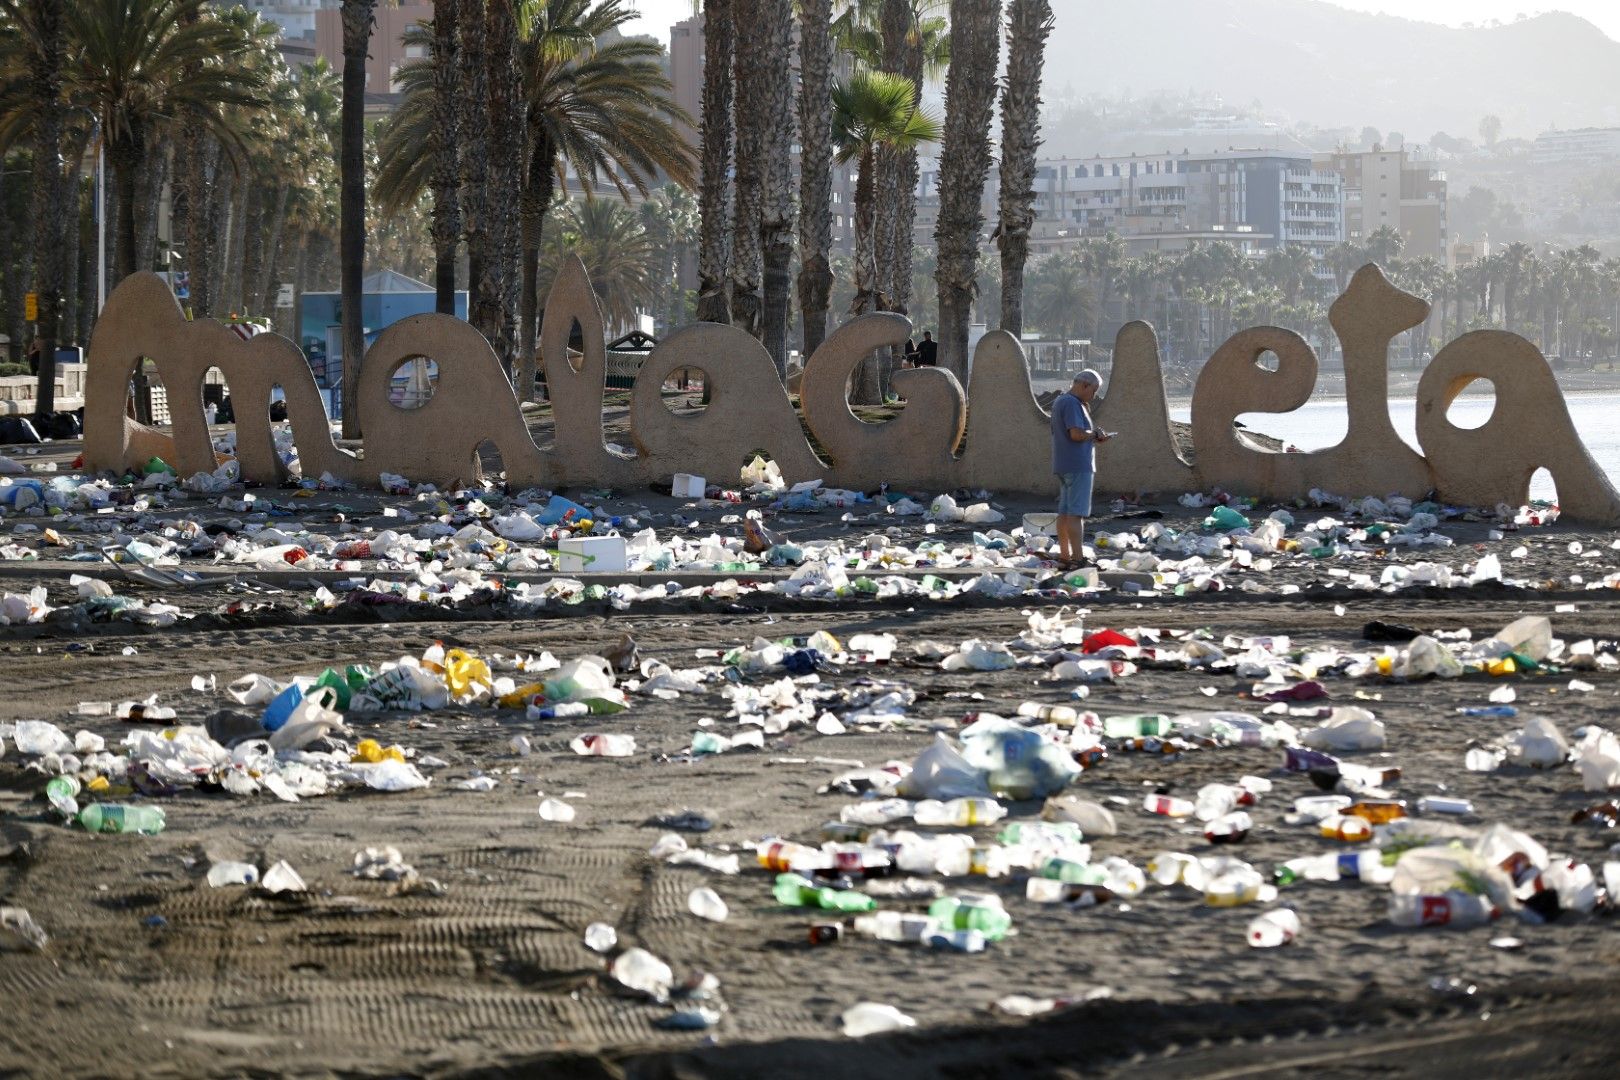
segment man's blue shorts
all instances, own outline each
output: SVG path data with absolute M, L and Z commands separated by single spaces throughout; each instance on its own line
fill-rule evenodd
M 1090 471 L 1057 474 L 1060 484 L 1060 490 L 1057 511 L 1059 515 L 1089 517 L 1091 512 L 1094 472 Z

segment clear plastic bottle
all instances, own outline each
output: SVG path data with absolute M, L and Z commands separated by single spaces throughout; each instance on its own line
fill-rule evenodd
M 1100 866 L 1061 857 L 1052 857 L 1042 861 L 1036 871 L 1037 877 L 1071 883 L 1102 884 L 1107 880 L 1108 872 Z
M 1292 909 L 1280 908 L 1263 913 L 1250 922 L 1247 933 L 1249 943 L 1252 947 L 1261 948 L 1275 947 L 1290 943 L 1296 939 L 1301 929 L 1300 917 Z
M 980 798 L 961 798 L 943 802 L 932 800 L 922 800 L 914 806 L 914 819 L 918 825 L 933 827 L 967 826 L 992 824 L 1006 816 L 1007 809 L 994 799 Z
M 772 840 L 760 844 L 755 852 L 758 862 L 763 869 L 775 871 L 791 871 L 810 872 L 832 867 L 831 858 L 823 850 L 784 840 Z
M 1295 800 L 1293 815 L 1295 820 L 1302 822 L 1320 821 L 1324 819 L 1341 813 L 1350 806 L 1353 800 L 1346 796 L 1338 795 L 1303 796 Z
M 1161 794 L 1149 793 L 1144 797 L 1143 809 L 1150 814 L 1179 818 L 1191 816 L 1195 810 L 1195 805 L 1192 801 Z
M 997 837 L 1001 843 L 1011 845 L 1066 846 L 1082 843 L 1084 837 L 1083 830 L 1076 824 L 1067 820 L 1053 823 L 1023 821 L 1012 823 L 1002 829 Z
M 688 910 L 699 918 L 715 922 L 724 922 L 728 918 L 729 909 L 724 900 L 710 888 L 701 887 L 691 891 L 688 898 Z
M 1372 837 L 1372 826 L 1367 820 L 1356 815 L 1336 814 L 1321 820 L 1318 824 L 1320 834 L 1325 838 L 1354 843 L 1365 842 Z
M 935 927 L 935 920 L 926 915 L 888 910 L 865 915 L 857 915 L 853 921 L 853 930 L 859 935 L 877 940 L 896 942 L 918 942 Z
M 1032 877 L 1026 883 L 1026 898 L 1031 902 L 1044 904 L 1071 903 L 1083 907 L 1095 906 L 1115 898 L 1115 893 L 1105 885 L 1068 882 Z
M 1103 722 L 1103 733 L 1108 738 L 1129 738 L 1147 736 L 1164 736 L 1170 733 L 1172 726 L 1171 720 L 1168 716 L 1160 714 L 1148 714 L 1108 717 Z
M 1419 799 L 1417 803 L 1417 808 L 1420 813 L 1429 814 L 1435 813 L 1461 815 L 1473 813 L 1474 809 L 1473 804 L 1468 799 L 1434 796 L 1426 796 Z
M 636 741 L 633 735 L 589 733 L 575 738 L 569 743 L 575 753 L 584 756 L 625 757 L 634 755 L 636 751 Z
M 844 822 L 868 825 L 884 825 L 911 817 L 915 808 L 911 801 L 903 798 L 891 798 L 879 800 L 870 800 L 849 804 L 841 808 L 839 818 Z
M 1049 704 L 1030 701 L 1025 701 L 1018 706 L 1017 715 L 1028 718 L 1065 727 L 1074 727 L 1079 717 L 1079 712 L 1070 706 Z
M 861 1002 L 844 1011 L 841 1016 L 843 1034 L 848 1037 L 857 1038 L 916 1026 L 916 1021 L 890 1005 L 868 1002 Z
M 1373 850 L 1336 853 L 1332 852 L 1289 860 L 1276 866 L 1273 871 L 1275 883 L 1284 886 L 1303 881 L 1324 881 L 1359 880 L 1371 883 L 1387 883 L 1393 875 L 1393 868 L 1384 865 L 1381 852 Z
M 1117 825 L 1113 813 L 1099 803 L 1069 795 L 1050 797 L 1042 807 L 1042 819 L 1057 822 L 1071 822 L 1077 825 L 1085 836 L 1112 836 L 1117 834 Z
M 79 824 L 88 831 L 96 833 L 139 833 L 152 835 L 162 832 L 166 824 L 164 811 L 160 807 L 139 805 L 101 804 L 88 805 L 78 815 Z
M 1253 796 L 1239 786 L 1219 783 L 1205 785 L 1198 791 L 1195 802 L 1195 813 L 1199 820 L 1207 822 L 1220 817 L 1231 812 L 1241 805 L 1247 805 L 1243 800 L 1247 796 L 1248 803 L 1253 803 Z
M 1225 844 L 1238 843 L 1244 840 L 1254 825 L 1249 814 L 1243 811 L 1236 811 L 1217 818 L 1206 823 L 1204 834 L 1207 841 L 1212 844 Z
M 974 929 L 944 930 L 936 929 L 929 932 L 922 937 L 922 943 L 932 948 L 949 950 L 966 953 L 976 953 L 985 951 L 988 939 L 982 931 Z
M 1461 927 L 1483 925 L 1494 919 L 1499 913 L 1488 897 L 1455 890 L 1449 890 L 1440 894 L 1394 894 L 1389 898 L 1388 913 L 1391 922 L 1401 927 L 1418 927 L 1448 925 Z
M 160 722 L 176 719 L 177 713 L 173 708 L 137 702 L 123 702 L 116 707 L 116 714 L 118 718 L 134 722 Z

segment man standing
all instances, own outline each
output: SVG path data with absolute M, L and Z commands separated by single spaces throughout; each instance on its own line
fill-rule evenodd
M 930 331 L 924 330 L 923 335 L 923 340 L 918 346 L 914 366 L 919 367 L 933 367 L 937 366 L 938 343 L 934 341 Z
M 1094 445 L 1113 436 L 1094 428 L 1088 407 L 1100 387 L 1100 376 L 1090 368 L 1075 374 L 1070 390 L 1053 401 L 1051 420 L 1053 473 L 1058 476 L 1060 487 L 1056 525 L 1060 565 L 1066 570 L 1081 565 L 1084 557 L 1084 520 L 1090 515 L 1094 475 Z

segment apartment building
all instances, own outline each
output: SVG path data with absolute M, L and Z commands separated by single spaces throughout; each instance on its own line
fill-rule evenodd
M 1249 254 L 1284 246 L 1306 248 L 1318 257 L 1345 240 L 1342 178 L 1337 174 L 1314 166 L 1308 153 L 1264 150 L 1234 150 L 1203 154 L 1176 154 L 1047 159 L 1039 162 L 1034 184 L 1036 221 L 1031 236 L 1032 252 L 1057 251 L 1089 237 L 1118 234 L 1133 255 L 1146 251 L 1184 252 L 1194 241 L 1227 241 Z M 937 170 L 924 171 L 919 192 L 919 235 L 931 235 L 938 212 Z M 991 172 L 983 201 L 987 234 L 998 215 L 999 175 Z
M 1568 130 L 1552 130 L 1536 136 L 1531 152 L 1531 163 L 1538 166 L 1559 165 L 1584 165 L 1605 164 L 1620 160 L 1620 128 L 1584 128 Z
M 377 6 L 366 66 L 365 108 L 368 115 L 386 114 L 396 108 L 400 96 L 394 81 L 395 72 L 408 60 L 426 56 L 425 46 L 407 46 L 402 39 L 405 31 L 418 22 L 431 22 L 433 11 L 432 2 L 415 1 Z M 339 4 L 326 1 L 315 13 L 315 50 L 340 72 L 343 66 L 343 27 Z
M 704 16 L 698 15 L 672 25 L 669 52 L 670 77 L 676 102 L 701 125 L 704 72 Z M 835 252 L 852 255 L 854 246 L 854 194 L 858 171 L 854 163 L 839 165 L 833 165 L 832 194 L 833 216 L 832 244 Z M 835 55 L 833 75 L 835 79 L 847 78 L 853 70 L 848 55 Z M 682 126 L 682 133 L 696 152 L 700 152 L 700 129 Z M 796 140 L 792 148 L 791 170 L 796 191 L 800 165 L 800 148 Z M 797 31 L 790 58 L 797 82 Z
M 1432 160 L 1406 148 L 1388 149 L 1376 146 L 1370 151 L 1337 151 L 1315 157 L 1316 168 L 1337 173 L 1343 180 L 1345 237 L 1351 243 L 1361 242 L 1384 226 L 1395 228 L 1404 238 L 1403 258 L 1430 256 L 1447 263 L 1449 256 L 1446 173 Z

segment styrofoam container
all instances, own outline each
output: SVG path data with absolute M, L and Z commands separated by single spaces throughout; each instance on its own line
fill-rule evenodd
M 1056 536 L 1056 521 L 1057 515 L 1053 513 L 1031 513 L 1023 515 L 1022 526 L 1026 536 L 1044 535 L 1051 536 Z
M 577 537 L 558 540 L 558 570 L 569 573 L 622 572 L 628 568 L 625 538 L 616 537 Z
M 672 495 L 677 498 L 703 498 L 706 490 L 706 482 L 704 477 L 683 473 L 676 473 L 673 478 Z

